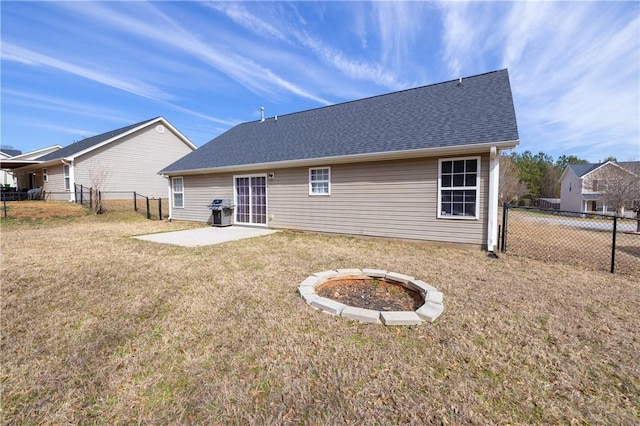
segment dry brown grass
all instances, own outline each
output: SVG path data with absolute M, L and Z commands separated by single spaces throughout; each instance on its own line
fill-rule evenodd
M 70 222 L 51 221 L 35 226 L 23 223 L 2 225 L 2 338 L 1 345 L 3 423 L 12 424 L 142 424 L 632 424 L 640 419 L 639 327 L 640 283 L 630 277 L 506 255 L 492 261 L 484 253 L 422 244 L 283 232 L 266 237 L 197 248 L 176 247 L 131 239 L 130 235 L 170 230 L 192 225 L 143 220 L 135 216 L 117 219 L 90 215 Z M 417 327 L 388 327 L 358 323 L 314 311 L 296 294 L 297 285 L 312 272 L 351 267 L 382 268 L 413 275 L 437 286 L 444 292 L 446 311 L 436 323 Z
M 91 213 L 86 208 L 78 204 L 68 202 L 56 201 L 11 201 L 6 203 L 7 219 L 16 219 L 20 220 L 31 219 L 35 220 L 39 219 L 64 218 L 83 216 Z M 4 218 L 4 202 L 0 206 L 0 217 Z

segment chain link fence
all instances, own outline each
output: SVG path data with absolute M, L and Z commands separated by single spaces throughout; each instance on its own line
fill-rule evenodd
M 38 197 L 27 197 L 26 191 L 23 197 L 19 197 L 22 193 L 13 193 L 9 196 L 0 198 L 0 217 L 9 218 L 10 207 L 7 203 L 38 200 L 43 201 L 67 201 L 74 200 L 75 204 L 80 204 L 98 214 L 110 212 L 136 212 L 152 220 L 160 220 L 167 219 L 169 215 L 168 199 L 159 197 L 149 197 L 133 191 L 96 191 L 82 185 L 74 185 L 74 191 L 54 192 L 46 191 L 38 192 Z
M 600 214 L 567 212 L 504 205 L 500 247 L 502 252 L 531 258 L 543 261 L 575 265 L 582 268 L 640 276 L 640 219 Z

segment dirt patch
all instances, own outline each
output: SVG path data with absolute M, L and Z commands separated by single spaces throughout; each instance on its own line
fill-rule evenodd
M 348 278 L 339 277 L 326 282 L 316 288 L 316 294 L 339 302 L 349 306 L 380 311 L 414 311 L 424 304 L 424 300 L 419 293 L 401 285 L 381 279 L 348 277 Z

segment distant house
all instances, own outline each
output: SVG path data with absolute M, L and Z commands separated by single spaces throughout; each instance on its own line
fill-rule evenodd
M 161 174 L 168 176 L 172 199 L 170 214 L 172 219 L 207 222 L 212 214 L 206 206 L 215 198 L 230 198 L 235 205 L 234 224 L 264 227 L 469 244 L 486 247 L 491 251 L 497 242 L 499 150 L 514 148 L 518 142 L 516 119 L 507 70 L 501 70 L 475 76 L 237 125 L 200 148 L 161 170 Z
M 156 174 L 159 169 L 193 151 L 197 147 L 162 117 L 158 117 L 81 140 L 65 147 L 22 163 L 3 162 L 2 167 L 14 165 L 13 173 L 17 177 L 19 190 L 24 191 L 35 188 L 43 188 L 49 199 L 74 200 L 74 185 L 90 187 L 99 185 L 108 198 L 125 198 L 116 194 L 109 196 L 109 192 L 134 191 L 150 197 L 161 197 L 167 194 L 166 179 Z
M 560 209 L 565 211 L 602 213 L 615 212 L 615 207 L 607 203 L 607 198 L 602 194 L 612 185 L 610 181 L 621 177 L 635 179 L 640 185 L 640 161 L 628 162 L 613 162 L 609 161 L 601 163 L 577 164 L 568 165 L 563 172 L 560 179 L 561 189 Z M 631 207 L 633 203 L 640 200 L 627 200 L 626 207 Z
M 4 170 L 0 170 L 0 183 L 3 187 L 8 186 L 15 186 L 16 181 L 12 174 Z M 0 149 L 0 162 L 9 159 L 13 156 L 22 154 L 21 150 L 7 149 Z
M 15 189 L 17 186 L 17 180 L 12 170 L 18 167 L 38 163 L 34 159 L 63 148 L 59 145 L 53 145 L 53 146 L 23 153 L 19 150 L 9 150 L 3 149 L 0 153 L 0 162 L 2 181 L 3 186 L 9 186 Z

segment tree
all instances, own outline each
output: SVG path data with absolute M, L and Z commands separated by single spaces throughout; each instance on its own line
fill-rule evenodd
M 553 168 L 553 159 L 548 155 L 541 152 L 534 156 L 530 151 L 526 151 L 522 154 L 512 153 L 511 157 L 518 169 L 519 178 L 526 183 L 529 190 L 529 194 L 535 197 L 554 197 L 558 195 L 553 192 L 553 188 L 549 188 L 549 184 L 545 185 L 545 176 L 549 170 Z
M 640 162 L 620 164 L 615 163 L 607 164 L 596 171 L 590 179 L 593 188 L 602 194 L 602 201 L 615 209 L 616 213 L 620 215 L 624 213 L 624 209 L 631 209 L 637 212 L 640 212 Z
M 582 159 L 574 155 L 565 156 L 567 155 L 561 155 L 556 161 L 554 166 L 561 174 L 567 166 L 573 164 L 589 164 L 589 160 Z
M 528 193 L 527 186 L 520 178 L 518 173 L 518 169 L 511 156 L 503 154 L 500 156 L 499 171 L 499 204 L 507 203 Z
M 93 202 L 92 208 L 94 213 L 98 214 L 102 213 L 102 206 L 101 193 L 108 184 L 110 177 L 110 172 L 101 165 L 93 162 L 90 163 L 88 168 Z

